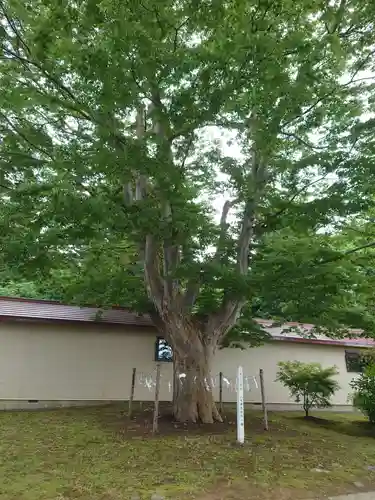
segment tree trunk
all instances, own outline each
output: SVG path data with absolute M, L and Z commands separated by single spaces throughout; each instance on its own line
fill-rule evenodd
M 308 396 L 305 392 L 304 394 L 304 402 L 303 406 L 305 411 L 305 418 L 308 418 L 309 414 L 309 403 Z
M 204 351 L 195 351 L 194 355 L 185 353 L 181 358 L 175 351 L 175 364 L 174 362 L 176 386 L 174 392 L 173 410 L 175 419 L 179 422 L 193 422 L 212 423 L 216 421 L 222 422 L 222 419 L 218 411 L 213 397 L 210 365 L 211 359 Z
M 214 400 L 212 383 L 211 364 L 217 342 L 214 335 L 208 335 L 200 330 L 198 325 L 182 315 L 173 314 L 154 315 L 153 320 L 161 335 L 166 338 L 173 351 L 173 368 L 174 372 L 173 379 L 173 413 L 177 422 L 192 422 L 211 423 L 215 421 L 223 422 Z
M 167 340 L 173 349 L 174 367 L 173 410 L 175 419 L 179 422 L 193 422 L 212 423 L 216 421 L 223 422 L 218 411 L 213 397 L 212 386 L 211 364 L 216 345 L 212 337 L 209 342 L 195 325 L 178 315 L 170 315 L 163 318 L 163 324 L 158 324 L 159 332 L 163 330 Z

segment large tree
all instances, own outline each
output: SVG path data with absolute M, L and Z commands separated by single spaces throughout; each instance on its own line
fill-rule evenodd
M 18 278 L 60 282 L 62 295 L 81 302 L 122 303 L 149 315 L 173 349 L 176 370 L 187 375 L 176 392 L 174 411 L 178 421 L 220 420 L 209 385 L 211 360 L 218 345 L 255 333 L 251 312 L 267 309 L 277 316 L 313 321 L 328 329 L 357 325 L 361 319 L 352 291 L 354 264 L 336 265 L 346 255 L 341 246 L 338 251 L 327 233 L 373 205 L 373 149 L 369 135 L 371 120 L 364 125 L 361 115 L 373 107 L 372 80 L 375 8 L 370 0 L 336 2 L 275 0 L 259 1 L 85 0 L 77 1 L 10 0 L 1 2 L 2 21 L 0 28 L 2 55 L 0 64 L 1 210 L 0 217 L 3 275 L 14 282 Z M 224 192 L 227 198 L 218 217 L 215 211 Z

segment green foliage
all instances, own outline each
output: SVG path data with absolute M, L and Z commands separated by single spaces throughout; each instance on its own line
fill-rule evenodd
M 43 292 L 39 288 L 36 283 L 32 282 L 6 282 L 0 285 L 0 296 L 18 297 L 31 298 L 48 298 L 43 296 Z
M 183 313 L 203 323 L 234 301 L 245 303 L 237 323 L 224 342 L 232 345 L 243 339 L 256 344 L 264 339 L 251 317 L 258 316 L 314 322 L 332 334 L 345 327 L 364 327 L 371 333 L 375 331 L 371 303 L 373 277 L 364 272 L 363 261 L 370 262 L 369 250 L 343 258 L 345 252 L 362 243 L 348 234 L 354 216 L 364 220 L 374 207 L 375 177 L 375 138 L 370 134 L 372 122 L 362 123 L 361 115 L 374 109 L 373 79 L 362 79 L 362 72 L 371 71 L 375 33 L 369 29 L 375 14 L 373 2 L 349 0 L 341 7 L 313 1 L 259 3 L 252 0 L 203 3 L 166 0 L 78 2 L 8 0 L 2 3 L 0 86 L 0 280 L 15 294 L 14 283 L 33 283 L 35 295 L 103 306 L 123 304 L 142 312 L 155 310 L 155 294 L 145 287 L 142 245 L 148 237 L 156 243 L 155 268 L 164 284 L 169 280 L 175 288 L 172 310 L 193 284 L 199 292 Z M 127 204 L 126 187 L 135 184 L 140 176 L 147 179 L 147 194 L 136 203 Z M 231 215 L 222 227 L 218 222 L 223 193 L 232 200 Z M 244 271 L 239 264 L 241 229 L 246 227 L 248 256 Z M 143 106 L 145 130 L 141 138 L 135 131 L 136 112 Z M 179 249 L 172 266 L 165 266 L 166 250 Z M 172 216 L 164 216 L 168 204 Z
M 352 396 L 353 406 L 363 412 L 368 418 L 371 423 L 375 423 L 375 362 L 366 367 L 364 371 L 355 379 L 351 382 L 351 386 L 354 390 Z
M 375 350 L 374 348 L 371 348 L 364 350 L 361 355 L 360 358 L 363 368 L 366 368 L 372 365 L 375 365 Z
M 267 236 L 260 246 L 260 250 L 254 259 L 252 277 L 253 289 L 257 290 L 257 301 L 254 299 L 255 314 L 259 317 L 293 321 L 297 319 L 303 322 L 321 325 L 327 334 L 339 335 L 340 329 L 346 336 L 350 335 L 346 327 L 362 328 L 371 336 L 375 331 L 373 307 L 371 305 L 375 283 L 375 274 L 371 272 L 372 265 L 375 265 L 374 254 L 371 248 L 360 250 L 346 257 L 345 252 L 349 249 L 359 247 L 366 241 L 371 241 L 371 234 L 367 231 L 360 235 L 353 233 L 320 234 L 314 236 L 297 234 L 287 228 Z
M 279 370 L 277 376 L 277 381 L 279 381 L 288 388 L 292 396 L 298 404 L 301 402 L 307 417 L 309 414 L 310 409 L 314 407 L 323 408 L 330 406 L 330 399 L 339 388 L 338 382 L 333 378 L 339 373 L 335 366 L 324 368 L 318 363 L 304 363 L 297 361 L 279 362 Z

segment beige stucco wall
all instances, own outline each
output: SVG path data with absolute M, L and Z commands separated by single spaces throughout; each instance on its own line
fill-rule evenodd
M 117 326 L 93 325 L 21 323 L 1 322 L 0 327 L 0 400 L 66 400 L 127 400 L 129 396 L 132 368 L 137 368 L 137 380 L 135 394 L 136 400 L 152 400 L 154 389 L 149 383 L 155 376 L 154 352 L 156 333 L 150 329 L 133 329 Z M 260 393 L 251 376 L 257 376 L 260 368 L 264 370 L 267 400 L 272 403 L 291 404 L 288 392 L 283 386 L 275 381 L 278 362 L 286 360 L 316 361 L 325 366 L 336 364 L 340 371 L 339 382 L 342 388 L 334 397 L 333 404 L 346 406 L 350 383 L 354 374 L 347 373 L 345 363 L 345 349 L 341 347 L 275 341 L 261 347 L 246 350 L 232 349 L 219 350 L 215 358 L 213 372 L 216 396 L 218 393 L 218 374 L 220 370 L 232 384 L 229 389 L 224 383 L 224 401 L 236 401 L 236 394 L 234 385 L 237 366 L 241 364 L 250 384 L 250 391 L 245 390 L 245 399 L 249 402 L 260 402 Z M 161 400 L 171 400 L 172 367 L 170 363 L 162 363 Z
M 338 381 L 341 387 L 332 399 L 332 403 L 336 405 L 348 405 L 349 384 L 356 374 L 347 372 L 345 361 L 345 348 L 340 346 L 321 345 L 280 341 L 274 341 L 263 346 L 247 350 L 225 349 L 218 351 L 214 366 L 221 370 L 231 378 L 234 378 L 237 364 L 241 364 L 244 369 L 244 374 L 249 376 L 258 374 L 260 367 L 264 372 L 265 385 L 267 401 L 280 404 L 292 403 L 287 389 L 281 384 L 275 381 L 278 369 L 278 362 L 296 360 L 304 362 L 318 362 L 325 366 L 336 365 L 339 371 Z M 261 400 L 260 391 L 252 383 L 250 392 L 246 392 L 246 400 L 250 402 Z M 224 390 L 223 397 L 228 401 L 236 401 L 236 392 Z

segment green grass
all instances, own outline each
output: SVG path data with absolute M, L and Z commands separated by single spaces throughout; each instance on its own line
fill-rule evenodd
M 119 406 L 112 407 L 35 412 L 0 413 L 0 500 L 111 500 L 130 499 L 135 492 L 145 499 L 155 492 L 163 494 L 168 498 L 231 499 L 311 498 L 311 494 L 339 493 L 355 489 L 354 482 L 361 481 L 365 488 L 375 484 L 375 473 L 367 470 L 368 466 L 375 465 L 375 432 L 359 415 L 317 413 L 324 421 L 305 421 L 298 413 L 274 413 L 270 415 L 270 429 L 268 433 L 262 430 L 260 413 L 248 412 L 246 418 L 247 442 L 244 448 L 235 447 L 235 429 L 231 428 L 221 435 L 213 435 L 184 432 L 158 437 L 139 435 L 130 437 L 122 431 L 122 419 Z M 316 468 L 329 472 L 316 472 Z

